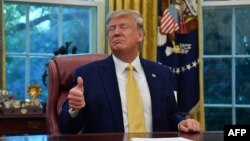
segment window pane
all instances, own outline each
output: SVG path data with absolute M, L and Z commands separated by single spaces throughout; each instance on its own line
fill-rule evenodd
M 25 57 L 13 56 L 9 57 L 6 57 L 6 64 L 8 67 L 8 69 L 6 69 L 6 80 L 8 85 L 6 87 L 9 92 L 17 99 L 25 99 L 25 93 L 26 95 L 25 88 Z
M 230 59 L 204 59 L 204 64 L 206 64 L 204 67 L 204 89 L 205 95 L 204 93 L 205 99 L 205 103 L 231 103 L 231 78 L 231 63 Z
M 205 120 L 206 118 L 205 122 L 206 128 L 207 131 L 218 130 L 222 130 L 224 129 L 224 125 L 227 124 L 233 124 L 231 123 L 232 119 L 232 113 L 231 115 L 232 111 L 231 108 L 210 108 L 206 107 L 205 110 Z
M 34 5 L 30 6 L 29 18 L 30 24 L 30 52 L 35 53 L 53 53 L 58 47 L 58 8 L 54 6 L 53 6 Z
M 249 124 L 250 122 L 250 108 L 237 108 L 236 111 L 236 117 L 237 121 L 236 124 Z M 245 116 L 242 116 L 243 115 Z
M 243 59 L 237 59 L 236 62 L 236 103 L 239 104 L 250 104 L 250 94 L 249 96 L 250 88 L 250 77 L 246 77 L 249 76 L 250 72 L 249 67 L 250 69 L 250 58 L 245 58 L 247 59 L 241 58 Z
M 42 77 L 44 73 L 46 70 L 46 63 L 51 59 L 47 57 L 31 57 L 30 60 L 30 84 L 35 84 L 41 87 L 42 89 L 41 95 L 38 97 L 41 101 L 46 102 L 47 100 L 47 85 L 45 86 L 43 82 L 43 77 Z M 47 84 L 47 81 L 45 81 L 45 84 Z
M 231 50 L 232 26 L 232 12 L 231 8 L 203 8 L 203 30 L 204 30 L 203 34 L 204 41 L 203 39 L 204 47 L 204 54 L 207 55 L 216 55 L 227 54 L 231 54 Z
M 72 53 L 72 47 L 74 46 L 78 47 L 77 48 L 78 53 L 88 53 L 90 52 L 89 47 L 90 44 L 89 41 L 91 35 L 90 32 L 90 19 L 91 21 L 90 15 L 92 11 L 92 9 L 90 8 L 72 7 L 67 6 L 63 7 L 63 15 L 62 32 L 63 42 L 71 41 L 72 43 L 71 47 L 69 48 L 68 49 L 69 53 Z
M 6 52 L 17 52 L 21 53 L 25 52 L 25 48 L 26 30 L 25 32 L 26 24 L 26 15 L 25 17 L 26 11 L 25 13 L 26 6 L 22 4 L 18 4 L 8 3 L 6 2 L 4 6 L 4 10 L 5 30 L 5 40 Z
M 236 54 L 250 54 L 250 30 L 249 26 L 250 22 L 250 7 L 239 7 L 241 8 L 236 8 L 236 41 Z

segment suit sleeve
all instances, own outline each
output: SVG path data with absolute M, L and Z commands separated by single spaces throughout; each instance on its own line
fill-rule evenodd
M 167 99 L 168 107 L 170 108 L 167 108 L 169 111 L 168 110 L 169 116 L 170 129 L 173 131 L 178 131 L 178 125 L 183 119 L 184 121 L 184 117 L 179 113 L 177 102 L 175 98 L 173 86 L 173 73 L 168 69 L 167 68 L 167 73 L 164 73 L 167 75 L 164 77 L 169 78 L 165 80 L 169 81 L 164 84 L 169 84 L 169 87 L 167 91 Z
M 82 114 L 81 114 L 83 109 L 81 109 L 75 117 L 71 117 L 70 113 L 69 112 L 70 107 L 69 106 L 68 100 L 67 99 L 63 105 L 61 113 L 59 113 L 58 122 L 59 120 L 59 128 L 60 132 L 65 134 L 70 133 L 79 133 L 82 129 L 83 131 L 83 121 Z M 73 88 L 76 84 L 76 80 L 79 75 L 76 70 L 76 73 L 74 74 L 74 78 L 71 85 L 72 87 Z

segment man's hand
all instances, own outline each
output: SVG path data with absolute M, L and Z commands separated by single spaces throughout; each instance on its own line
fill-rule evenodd
M 77 85 L 71 89 L 70 90 L 68 95 L 68 99 L 70 108 L 72 108 L 74 110 L 79 110 L 84 107 L 85 107 L 85 99 L 83 94 L 84 92 L 83 79 L 80 77 L 78 77 L 77 80 Z
M 179 131 L 187 133 L 190 132 L 200 132 L 201 130 L 200 124 L 197 120 L 193 119 L 187 119 L 182 121 L 181 121 L 179 125 Z

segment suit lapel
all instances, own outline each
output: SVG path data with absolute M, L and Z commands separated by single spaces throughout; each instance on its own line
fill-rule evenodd
M 123 132 L 124 130 L 123 120 L 122 113 L 121 101 L 120 96 L 118 84 L 116 75 L 114 63 L 112 57 L 113 56 L 109 56 L 104 63 L 101 70 L 101 75 L 103 83 L 106 96 L 110 105 L 110 108 L 112 113 L 115 120 L 115 124 L 119 132 Z
M 161 104 L 162 106 L 161 100 L 162 96 L 160 95 L 162 94 L 159 90 L 159 86 L 156 85 L 160 85 L 159 82 L 160 82 L 159 79 L 161 76 L 158 76 L 157 70 L 152 69 L 153 67 L 149 64 L 151 63 L 147 63 L 147 61 L 143 59 L 141 59 L 141 63 L 143 67 L 145 73 L 149 88 L 151 98 L 152 112 L 152 121 L 153 131 L 155 130 L 157 126 L 156 123 L 158 123 L 157 121 L 157 117 L 161 116 L 163 114 L 160 111 L 161 108 L 162 110 Z

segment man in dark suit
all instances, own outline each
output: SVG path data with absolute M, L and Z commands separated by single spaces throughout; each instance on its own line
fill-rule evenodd
M 128 72 L 126 68 L 128 64 L 132 64 L 134 67 L 134 74 L 138 84 L 138 88 L 140 92 L 144 115 L 141 115 L 145 121 L 145 132 L 157 132 L 172 131 L 193 132 L 198 132 L 201 130 L 199 122 L 193 119 L 185 119 L 179 114 L 176 102 L 171 85 L 171 76 L 172 74 L 168 68 L 162 65 L 144 59 L 139 56 L 139 52 L 142 47 L 144 37 L 143 20 L 142 16 L 137 11 L 129 10 L 122 10 L 118 11 L 115 11 L 109 14 L 107 20 L 107 30 L 110 46 L 113 54 L 103 60 L 94 62 L 80 67 L 75 71 L 72 89 L 69 92 L 68 99 L 64 104 L 61 112 L 59 116 L 59 121 L 60 131 L 63 133 L 78 133 L 80 132 L 91 133 L 124 132 L 130 132 L 130 123 L 128 117 L 128 106 L 126 94 L 126 77 Z M 143 130 L 140 130 L 132 132 L 140 132 Z

